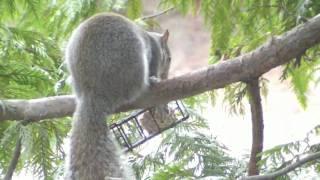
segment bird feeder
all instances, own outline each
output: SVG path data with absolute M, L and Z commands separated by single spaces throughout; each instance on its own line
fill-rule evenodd
M 173 127 L 189 118 L 189 115 L 185 107 L 181 101 L 173 101 L 165 105 L 162 105 L 137 111 L 133 113 L 128 117 L 116 123 L 111 124 L 110 128 L 113 133 L 115 138 L 118 142 L 126 151 L 130 151 L 134 148 L 142 144 L 166 130 Z

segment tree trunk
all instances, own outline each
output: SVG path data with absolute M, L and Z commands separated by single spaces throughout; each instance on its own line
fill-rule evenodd
M 248 174 L 249 176 L 254 175 L 258 175 L 259 173 L 259 168 L 257 163 L 261 160 L 261 157 L 256 155 L 262 152 L 263 148 L 263 132 L 264 128 L 263 119 L 263 112 L 262 108 L 260 90 L 258 77 L 247 82 L 247 84 L 249 95 L 249 101 L 251 110 L 252 130 L 252 145 L 250 159 L 248 169 Z

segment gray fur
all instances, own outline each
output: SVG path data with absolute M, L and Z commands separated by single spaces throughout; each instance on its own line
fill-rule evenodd
M 76 95 L 77 105 L 72 126 L 70 150 L 68 157 L 65 179 L 70 180 L 98 180 L 118 178 L 123 179 L 134 179 L 134 176 L 128 176 L 125 169 L 119 159 L 120 154 L 116 145 L 109 134 L 109 130 L 105 123 L 105 116 L 111 114 L 120 106 L 135 100 L 150 85 L 150 76 L 161 78 L 167 76 L 170 63 L 170 53 L 166 43 L 160 34 L 147 32 L 134 24 L 127 19 L 118 15 L 105 13 L 94 16 L 85 21 L 73 32 L 66 49 L 66 59 L 72 79 L 73 88 Z

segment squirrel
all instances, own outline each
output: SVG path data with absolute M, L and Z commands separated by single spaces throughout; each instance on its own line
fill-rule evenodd
M 70 149 L 67 159 L 67 166 L 65 176 L 65 180 L 91 180 L 114 179 L 134 179 L 133 176 L 129 176 L 126 169 L 121 163 L 119 159 L 120 155 L 120 151 L 112 138 L 108 127 L 105 122 L 105 117 L 112 114 L 118 108 L 137 99 L 155 81 L 167 76 L 170 65 L 171 57 L 167 43 L 169 35 L 168 29 L 162 34 L 151 32 L 147 32 L 126 18 L 120 15 L 108 13 L 102 13 L 94 16 L 81 23 L 73 32 L 67 44 L 65 57 L 70 74 L 73 88 L 76 98 L 76 107 L 73 118 L 70 141 Z

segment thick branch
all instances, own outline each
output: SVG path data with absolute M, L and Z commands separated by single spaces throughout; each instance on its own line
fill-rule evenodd
M 57 96 L 37 99 L 27 100 L 16 100 L 0 101 L 0 120 L 20 120 L 35 121 L 43 119 L 63 117 L 70 115 L 73 113 L 75 107 L 74 96 L 68 95 L 70 96 Z
M 298 167 L 300 167 L 304 164 L 309 162 L 320 158 L 320 152 L 318 152 L 309 155 L 303 158 L 299 159 L 294 163 L 291 164 L 284 168 L 280 170 L 269 174 L 256 176 L 251 176 L 243 178 L 243 180 L 270 180 L 275 179 L 275 178 L 286 174 L 292 171 Z
M 279 37 L 275 37 L 255 50 L 233 59 L 228 60 L 221 63 L 174 78 L 166 80 L 156 84 L 143 94 L 141 98 L 129 105 L 124 106 L 118 109 L 118 111 L 128 111 L 126 110 L 148 107 L 163 104 L 169 101 L 180 99 L 202 93 L 209 90 L 221 88 L 232 83 L 249 79 L 253 77 L 257 77 L 273 68 L 283 64 L 300 55 L 308 49 L 320 42 L 320 14 L 304 24 L 297 27 Z M 74 102 L 72 96 L 61 96 L 31 100 L 13 100 L 3 101 L 0 111 L 0 120 L 39 120 L 49 118 L 63 117 L 67 115 L 71 115 L 74 110 Z

